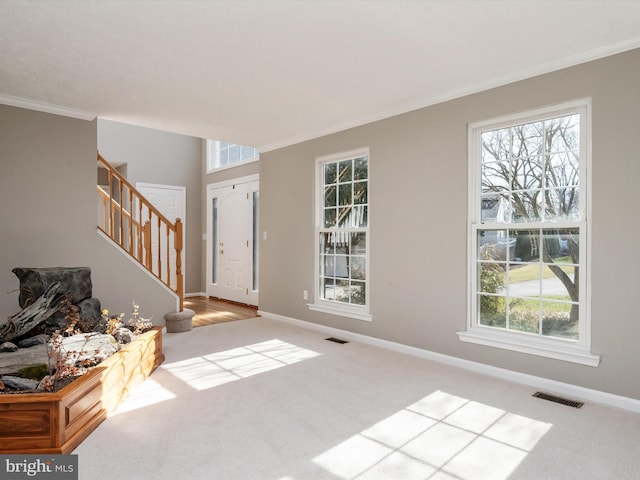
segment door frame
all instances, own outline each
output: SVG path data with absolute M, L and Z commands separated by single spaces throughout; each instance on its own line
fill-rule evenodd
M 258 183 L 258 187 L 257 191 L 259 192 L 259 174 L 253 174 L 228 180 L 207 184 L 206 193 L 206 250 L 205 281 L 205 287 L 206 297 L 219 295 L 210 295 L 214 285 L 211 281 L 211 277 L 213 257 L 212 233 L 213 229 L 212 221 L 211 200 L 215 191 L 224 188 L 244 184 Z M 259 291 L 259 284 L 258 290 L 254 290 L 251 283 L 254 273 L 254 261 L 249 261 L 249 272 L 247 280 L 248 284 L 248 290 L 247 303 L 251 305 L 258 305 Z M 255 242 L 258 244 L 253 245 L 253 239 L 250 250 L 257 252 L 259 241 Z M 251 216 L 245 220 L 253 225 Z M 255 227 L 259 230 L 259 226 Z M 220 278 L 218 272 L 217 277 Z

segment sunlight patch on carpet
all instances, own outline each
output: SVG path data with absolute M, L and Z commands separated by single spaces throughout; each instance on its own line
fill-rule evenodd
M 339 478 L 346 480 L 369 480 L 385 478 L 424 479 L 436 473 L 444 478 L 470 479 L 489 478 L 497 480 L 508 479 L 544 435 L 553 425 L 510 413 L 495 407 L 466 399 L 440 391 L 436 391 L 420 400 L 314 458 L 314 462 Z
M 269 371 L 319 356 L 321 354 L 277 339 L 268 341 L 184 360 L 163 365 L 159 367 L 171 373 L 195 389 L 200 391 Z
M 176 395 L 151 378 L 147 378 L 144 382 L 135 389 L 127 398 L 111 415 L 111 416 L 142 408 L 164 401 L 176 398 Z

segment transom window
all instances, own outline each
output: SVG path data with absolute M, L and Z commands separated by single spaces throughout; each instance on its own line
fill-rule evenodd
M 369 158 L 368 151 L 358 151 L 317 159 L 317 173 L 318 181 L 317 198 L 316 258 L 317 286 L 315 303 L 308 306 L 312 309 L 367 320 L 371 319 L 368 306 L 369 277 L 368 273 L 369 213 Z
M 470 318 L 467 330 L 459 335 L 464 340 L 597 366 L 599 358 L 590 353 L 590 332 L 587 296 L 588 199 L 589 131 L 589 101 L 581 101 L 470 126 L 470 241 L 472 246 L 470 260 Z
M 230 167 L 243 163 L 247 163 L 259 160 L 259 153 L 256 148 L 247 146 L 214 140 L 207 140 L 207 172 Z

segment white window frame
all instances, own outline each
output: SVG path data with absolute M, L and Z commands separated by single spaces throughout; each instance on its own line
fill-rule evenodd
M 315 233 L 314 240 L 315 246 L 314 251 L 315 255 L 314 266 L 314 296 L 313 303 L 306 304 L 310 310 L 366 321 L 372 321 L 373 317 L 370 311 L 370 290 L 371 274 L 370 259 L 371 245 L 370 226 L 371 212 L 370 208 L 371 190 L 371 159 L 368 147 L 355 150 L 315 158 Z M 320 271 L 320 233 L 323 229 L 324 187 L 324 164 L 367 156 L 367 203 L 369 207 L 366 227 L 355 229 L 343 228 L 335 230 L 344 232 L 355 231 L 364 231 L 366 236 L 366 248 L 365 261 L 366 267 L 365 290 L 365 305 L 354 305 L 336 301 L 321 299 Z
M 206 139 L 206 172 L 207 174 L 221 171 L 243 165 L 253 163 L 259 161 L 259 153 L 254 157 L 230 164 L 222 166 L 217 166 L 221 140 L 216 140 Z
M 457 333 L 461 341 L 509 350 L 597 367 L 601 358 L 591 352 L 590 284 L 591 244 L 590 218 L 591 211 L 591 99 L 587 98 L 470 124 L 468 129 L 469 177 L 468 264 L 467 321 L 466 330 Z M 477 322 L 477 233 L 478 229 L 505 229 L 511 227 L 518 228 L 563 228 L 576 227 L 580 229 L 580 250 L 579 254 L 580 278 L 579 306 L 580 316 L 578 340 L 569 340 L 480 325 Z M 581 115 L 580 146 L 579 222 L 570 222 L 502 223 L 494 222 L 481 223 L 481 134 L 487 131 L 576 113 Z

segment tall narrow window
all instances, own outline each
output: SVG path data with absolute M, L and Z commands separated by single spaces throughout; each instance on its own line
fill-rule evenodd
M 369 311 L 369 194 L 369 151 L 363 150 L 317 159 L 317 172 L 316 259 L 317 285 L 315 303 L 308 305 L 311 309 L 364 320 L 372 320 Z
M 590 353 L 589 306 L 587 300 L 588 221 L 589 101 L 582 101 L 470 126 L 470 191 L 473 196 L 470 205 L 470 242 L 472 246 L 470 258 L 470 319 L 467 331 L 459 334 L 463 340 L 597 366 L 599 359 Z
M 253 191 L 252 194 L 252 267 L 252 289 L 255 291 L 259 290 L 259 260 L 258 256 L 259 234 L 259 191 Z
M 211 198 L 211 228 L 212 232 L 211 251 L 211 283 L 216 285 L 217 281 L 217 268 L 218 264 L 217 260 L 218 244 L 218 197 Z

